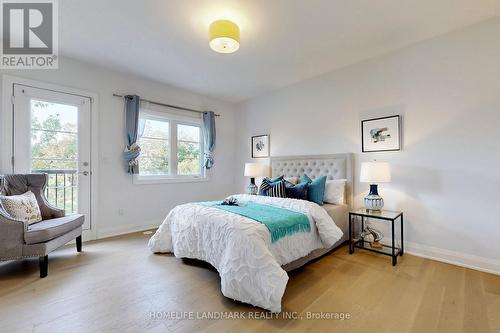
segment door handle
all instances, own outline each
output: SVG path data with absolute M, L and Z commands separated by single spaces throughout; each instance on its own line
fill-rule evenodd
M 89 172 L 87 171 L 82 171 L 84 172 L 79 172 L 79 174 L 82 174 L 84 176 L 88 176 L 89 174 Z

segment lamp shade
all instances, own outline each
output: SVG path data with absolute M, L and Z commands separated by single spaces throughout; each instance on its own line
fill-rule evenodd
M 260 177 L 269 176 L 269 166 L 263 164 L 255 163 L 245 163 L 245 165 L 244 176 L 251 177 Z
M 219 53 L 233 53 L 239 49 L 240 33 L 239 27 L 234 22 L 227 20 L 217 20 L 212 23 L 209 28 L 209 44 L 211 49 Z
M 375 183 L 382 183 L 391 181 L 391 172 L 389 163 L 385 162 L 379 162 L 373 161 L 375 162 L 363 162 L 361 165 L 360 178 L 360 182 Z

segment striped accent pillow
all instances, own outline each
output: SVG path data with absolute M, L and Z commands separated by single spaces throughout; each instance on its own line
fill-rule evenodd
M 282 180 L 278 182 L 273 182 L 268 178 L 264 178 L 260 187 L 259 190 L 260 193 L 264 193 L 264 195 L 272 197 L 277 197 L 286 198 L 286 191 L 285 180 Z
M 266 196 L 265 190 L 267 191 L 272 185 L 284 179 L 284 176 L 282 175 L 273 179 L 266 177 L 264 178 L 262 183 L 260 187 L 259 188 L 258 194 L 262 196 Z
M 272 184 L 269 178 L 267 177 L 263 179 L 258 191 L 259 195 L 267 196 L 267 192 L 272 186 Z

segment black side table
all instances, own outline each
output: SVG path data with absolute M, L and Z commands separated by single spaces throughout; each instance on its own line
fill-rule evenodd
M 397 263 L 397 259 L 398 255 L 403 256 L 404 252 L 403 239 L 403 213 L 399 212 L 382 210 L 383 211 L 371 211 L 364 208 L 349 212 L 349 252 L 350 254 L 354 253 L 354 248 L 360 248 L 392 257 L 392 264 L 394 267 Z M 371 218 L 391 222 L 392 232 L 392 244 L 390 245 L 381 244 L 382 248 L 378 249 L 372 248 L 368 242 L 364 240 L 364 238 L 360 236 L 357 238 L 353 238 L 354 224 L 359 219 L 361 223 L 361 230 L 364 230 L 365 225 L 364 218 Z M 399 249 L 395 244 L 395 221 L 399 218 L 400 220 L 401 244 Z

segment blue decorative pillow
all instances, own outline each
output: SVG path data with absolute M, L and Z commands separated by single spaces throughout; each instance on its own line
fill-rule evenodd
M 276 182 L 272 182 L 268 179 L 264 179 L 261 188 L 265 196 L 274 197 L 286 198 L 286 193 L 285 180 L 281 179 L 283 180 Z
M 323 205 L 324 194 L 325 190 L 327 176 L 323 176 L 313 180 L 304 174 L 301 178 L 301 183 L 304 182 L 308 183 L 307 200 L 317 203 L 319 205 Z
M 307 196 L 308 188 L 309 184 L 306 182 L 302 182 L 298 184 L 294 184 L 290 182 L 286 181 L 285 182 L 286 197 L 291 198 L 305 200 L 307 200 Z
M 261 185 L 260 185 L 258 194 L 264 196 L 268 195 L 266 193 L 269 188 L 278 183 L 284 179 L 284 176 L 282 175 L 271 180 L 269 177 L 265 177 L 263 180 Z

